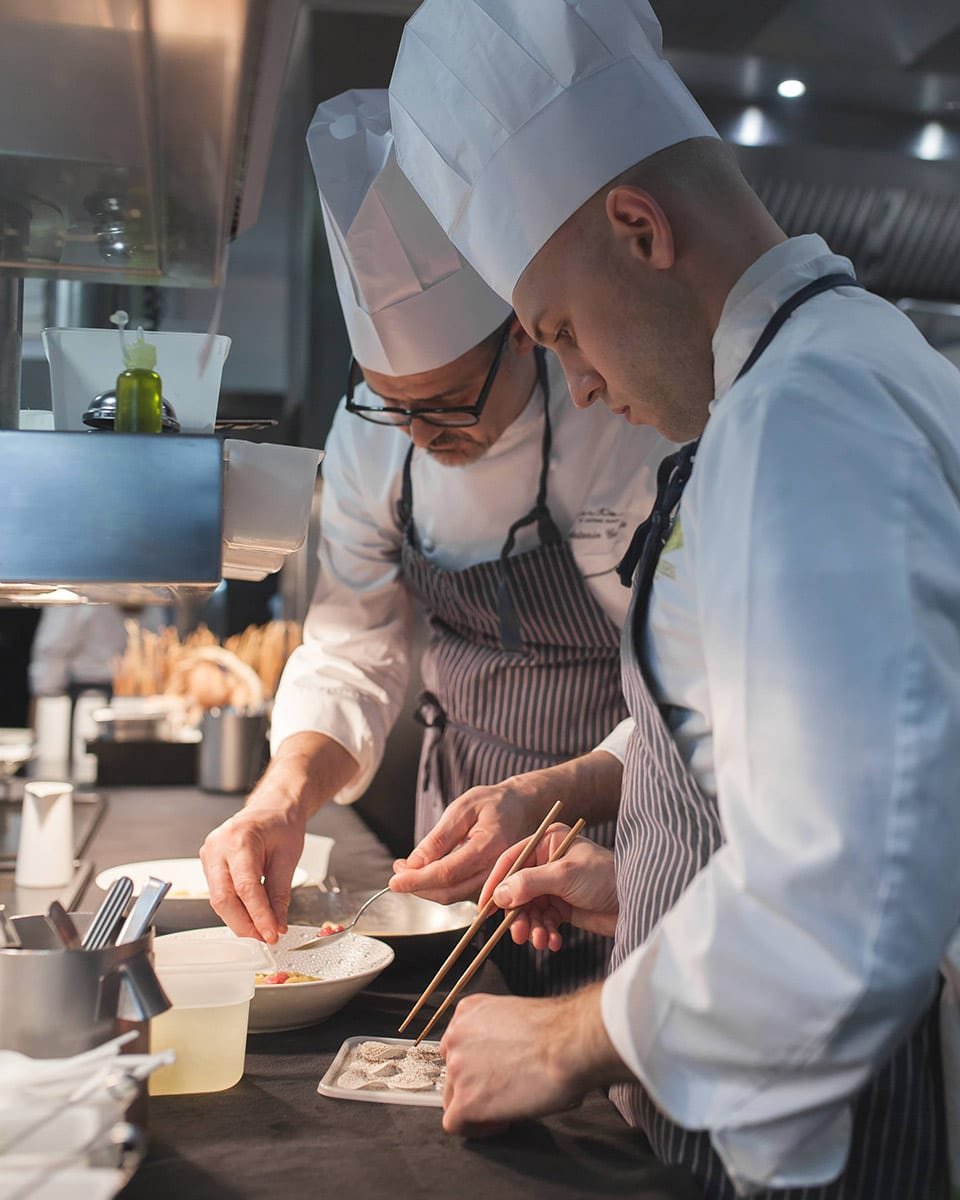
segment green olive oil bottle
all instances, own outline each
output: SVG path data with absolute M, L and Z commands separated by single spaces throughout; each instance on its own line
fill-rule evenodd
M 116 383 L 116 411 L 114 428 L 116 432 L 160 434 L 162 430 L 162 402 L 161 379 L 155 369 L 157 360 L 156 347 L 145 340 L 141 328 L 135 341 L 123 347 L 123 358 L 126 368 L 118 377 Z

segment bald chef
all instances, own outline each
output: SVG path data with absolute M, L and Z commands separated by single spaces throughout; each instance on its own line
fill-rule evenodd
M 532 785 L 485 790 L 478 805 L 468 789 L 559 763 L 597 747 L 625 714 L 619 681 L 618 638 L 628 601 L 614 571 L 635 525 L 652 507 L 657 463 L 673 447 L 651 429 L 619 430 L 598 411 L 584 418 L 574 412 L 555 358 L 535 349 L 510 310 L 463 261 L 395 164 L 386 91 L 351 91 L 319 106 L 307 137 L 344 316 L 355 360 L 326 448 L 319 578 L 302 645 L 284 671 L 273 716 L 271 765 L 244 808 L 207 837 L 202 853 L 215 909 L 237 933 L 274 940 L 285 927 L 292 873 L 302 849 L 305 822 L 325 801 L 351 802 L 369 785 L 407 687 L 412 601 L 422 604 L 430 623 L 430 643 L 420 666 L 426 689 L 418 714 L 426 726 L 417 795 L 417 837 L 425 838 L 450 802 L 467 793 L 443 826 L 453 845 L 467 840 L 418 890 L 475 896 L 500 851 L 536 826 L 555 797 Z M 514 955 L 513 988 L 535 993 L 602 974 L 610 939 L 585 937 L 562 966 L 539 955 Z M 621 733 L 592 755 L 618 776 L 625 739 Z M 607 811 L 584 815 L 610 819 L 617 796 Z
M 615 1102 L 665 1161 L 688 1164 L 710 1200 L 748 1194 L 822 1200 L 926 1200 L 943 1195 L 944 1141 L 937 1057 L 938 964 L 960 915 L 960 376 L 895 308 L 861 289 L 850 265 L 815 236 L 786 239 L 662 54 L 660 27 L 647 0 L 425 0 L 406 27 L 390 90 L 398 160 L 455 244 L 540 341 L 555 349 L 585 420 L 604 409 L 688 443 L 662 474 L 657 507 L 622 565 L 634 597 L 622 647 L 625 693 L 637 725 L 625 761 L 614 870 L 609 854 L 581 841 L 562 871 L 538 865 L 496 893 L 505 906 L 539 897 L 525 927 L 556 940 L 558 920 L 617 931 L 613 970 L 605 983 L 556 1000 L 472 998 L 462 1003 L 443 1041 L 448 1067 L 444 1121 L 449 1130 L 564 1107 L 595 1082 L 616 1083 Z

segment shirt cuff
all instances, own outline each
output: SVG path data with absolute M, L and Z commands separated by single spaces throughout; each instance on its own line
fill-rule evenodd
M 604 751 L 611 755 L 623 764 L 625 760 L 628 743 L 635 726 L 634 718 L 626 718 L 594 749 Z
M 318 691 L 315 686 L 301 690 L 291 687 L 282 697 L 278 695 L 271 722 L 270 743 L 271 755 L 275 755 L 283 741 L 298 733 L 313 732 L 325 735 L 340 744 L 358 763 L 358 771 L 346 786 L 331 798 L 337 804 L 350 805 L 363 795 L 371 782 L 380 763 L 381 755 L 374 743 L 373 734 L 362 715 L 362 705 L 344 689 L 333 691 Z

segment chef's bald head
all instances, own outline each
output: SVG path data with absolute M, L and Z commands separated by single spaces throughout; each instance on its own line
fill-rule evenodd
M 573 400 L 582 407 L 598 401 L 635 424 L 651 424 L 676 442 L 697 436 L 704 425 L 713 391 L 712 337 L 729 285 L 765 246 L 763 239 L 780 235 L 743 177 L 730 150 L 715 139 L 693 139 L 668 148 L 619 174 L 590 197 L 547 241 L 524 270 L 513 293 L 515 311 L 531 336 L 556 352 L 564 368 Z

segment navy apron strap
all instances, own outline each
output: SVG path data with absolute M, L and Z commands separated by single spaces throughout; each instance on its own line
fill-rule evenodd
M 437 753 L 446 728 L 447 717 L 437 696 L 427 690 L 419 695 L 413 719 L 427 731 L 427 743 L 424 748 L 424 764 L 422 782 L 423 789 L 427 790 L 434 781 L 432 774 L 440 775 L 437 766 Z
M 412 460 L 414 448 L 412 440 L 404 461 L 402 474 L 401 495 L 397 505 L 397 518 L 401 531 L 410 537 L 412 544 L 416 545 L 416 534 L 413 522 Z
M 559 545 L 563 538 L 552 517 L 547 501 L 549 468 L 552 445 L 552 425 L 550 411 L 550 393 L 544 349 L 538 346 L 534 350 L 538 383 L 544 396 L 544 421 L 541 445 L 541 464 L 537 497 L 533 508 L 510 526 L 500 556 L 500 578 L 498 588 L 498 605 L 502 648 L 508 651 L 518 653 L 524 650 L 519 620 L 510 587 L 508 561 L 515 547 L 517 533 L 523 528 L 537 522 L 541 545 Z

